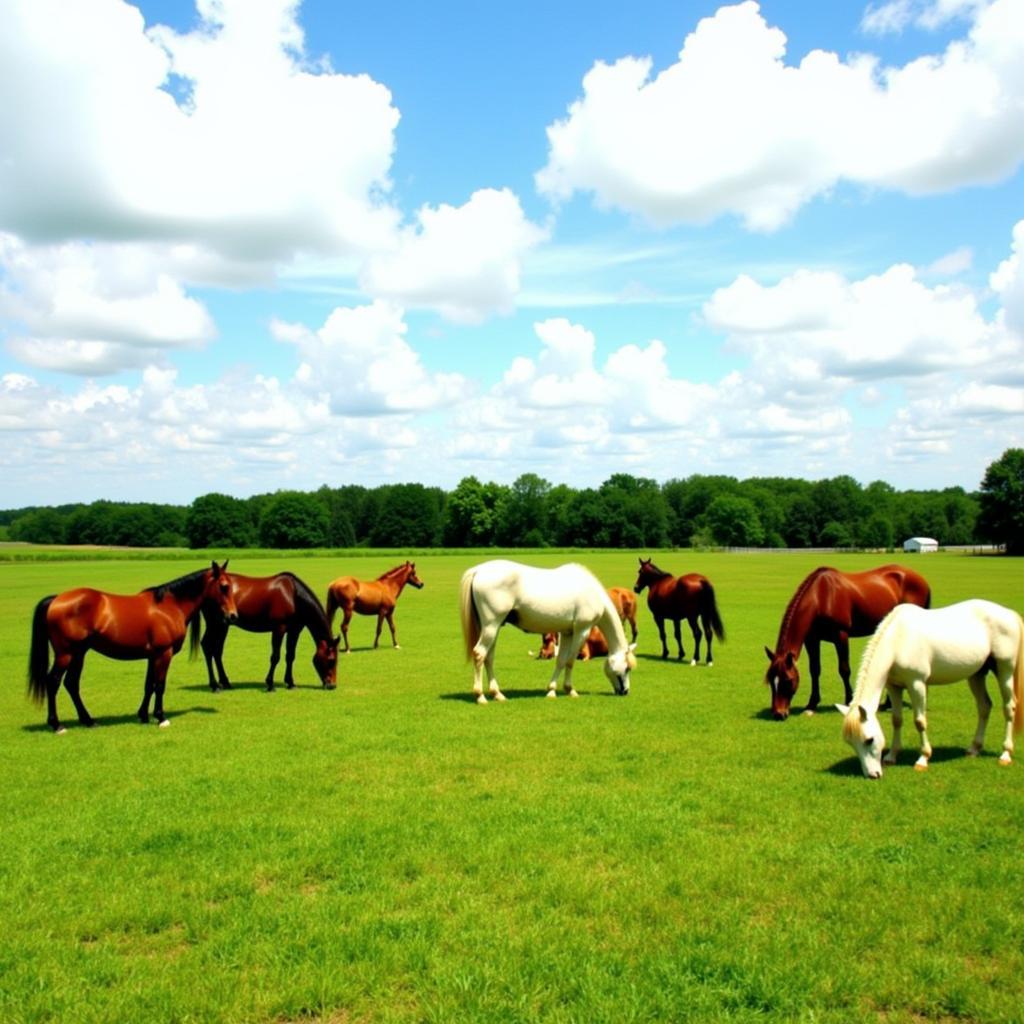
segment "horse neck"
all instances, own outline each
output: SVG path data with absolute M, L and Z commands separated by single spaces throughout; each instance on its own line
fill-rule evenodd
M 876 630 L 864 651 L 854 687 L 853 706 L 860 705 L 870 712 L 876 712 L 881 702 L 881 696 L 893 663 L 893 632 L 890 628 L 892 613 L 885 617 Z
M 404 588 L 412 572 L 406 565 L 390 571 L 390 572 L 379 578 L 378 582 L 391 592 L 394 598 L 398 597 Z
M 627 649 L 628 645 L 621 620 L 609 596 L 605 609 L 597 623 L 598 627 L 604 635 L 608 643 L 608 649 L 609 657 Z
M 816 570 L 802 582 L 785 610 L 781 624 L 776 645 L 776 654 L 792 653 L 794 657 L 798 657 L 817 614 L 814 587 L 821 575 L 821 570 Z
M 298 578 L 292 576 L 295 593 L 295 606 L 301 618 L 304 627 L 309 630 L 315 642 L 331 639 L 331 632 L 328 623 L 326 613 L 318 597 L 303 584 Z

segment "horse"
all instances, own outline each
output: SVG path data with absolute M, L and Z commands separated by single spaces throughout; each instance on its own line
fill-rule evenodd
M 559 675 L 564 671 L 563 692 L 572 697 L 579 696 L 571 684 L 572 667 L 579 649 L 593 626 L 597 625 L 608 639 L 609 652 L 603 667 L 616 695 L 629 695 L 630 672 L 635 666 L 634 645 L 627 643 L 621 621 L 609 595 L 596 578 L 583 566 L 572 564 L 543 570 L 500 558 L 473 566 L 462 575 L 460 592 L 460 617 L 467 658 L 474 662 L 474 695 L 478 704 L 488 703 L 483 691 L 483 673 L 486 668 L 491 696 L 498 701 L 505 701 L 494 673 L 494 651 L 499 628 L 507 622 L 529 633 L 557 632 L 561 638 L 555 667 L 546 696 L 554 699 Z
M 621 587 L 609 587 L 607 591 L 624 626 L 628 620 L 632 630 L 632 640 L 635 644 L 638 633 L 636 619 L 637 600 L 632 591 Z M 581 646 L 577 659 L 586 661 L 593 657 L 608 655 L 607 639 L 595 625 L 591 630 Z M 558 655 L 558 634 L 549 632 L 543 635 L 542 644 L 537 656 L 539 660 L 550 660 Z
M 883 619 L 865 651 L 857 677 L 852 706 L 836 705 L 844 717 L 842 735 L 857 753 L 864 776 L 874 779 L 881 777 L 884 765 L 895 765 L 901 746 L 902 690 L 909 690 L 915 725 L 920 735 L 920 755 L 915 763 L 915 770 L 926 771 L 933 751 L 927 736 L 926 700 L 928 686 L 967 680 L 977 705 L 978 725 L 967 755 L 976 757 L 983 747 L 984 735 L 992 704 L 986 689 L 986 673 L 992 670 L 1000 690 L 1006 727 L 999 764 L 1011 764 L 1015 737 L 1024 722 L 1024 621 L 1017 612 L 988 601 L 973 599 L 930 611 L 910 604 L 898 605 Z M 882 759 L 885 743 L 877 712 L 883 687 L 888 689 L 892 704 L 893 744 Z
M 598 656 L 604 656 L 608 654 L 608 645 L 605 637 L 598 627 L 594 626 L 586 636 L 577 655 L 577 660 L 586 661 Z M 549 632 L 543 634 L 542 645 L 536 657 L 540 660 L 549 660 L 558 656 L 559 645 L 559 638 L 557 633 Z
M 363 581 L 351 576 L 339 577 L 329 585 L 326 604 L 329 630 L 333 630 L 334 615 L 339 608 L 344 612 L 341 630 L 345 643 L 345 654 L 350 653 L 348 627 L 354 611 L 365 615 L 377 615 L 377 625 L 373 647 L 377 649 L 384 620 L 389 624 L 394 649 L 399 649 L 393 618 L 396 603 L 406 584 L 421 590 L 424 585 L 417 575 L 414 563 L 407 561 L 402 565 L 398 566 L 383 574 L 374 581 Z
M 85 656 L 91 649 L 118 660 L 148 660 L 143 699 L 137 713 L 140 722 L 148 723 L 150 698 L 155 697 L 154 714 L 161 727 L 169 725 L 162 705 L 168 667 L 190 632 L 190 651 L 194 657 L 199 646 L 198 612 L 205 601 L 218 608 L 222 617 L 230 622 L 237 616 L 232 587 L 225 567 L 213 562 L 209 567 L 133 595 L 112 594 L 88 588 L 78 588 L 40 599 L 33 614 L 28 675 L 28 695 L 38 704 L 46 697 L 48 705 L 47 723 L 57 735 L 64 732 L 57 715 L 56 698 L 62 679 L 82 725 L 90 727 L 95 724 L 80 697 L 79 685 Z M 54 652 L 54 662 L 48 672 L 50 646 Z
M 811 695 L 806 710 L 813 713 L 820 702 L 820 645 L 823 640 L 835 646 L 847 704 L 853 699 L 850 683 L 849 637 L 870 636 L 882 620 L 897 604 L 908 603 L 928 608 L 932 599 L 928 581 L 912 570 L 896 563 L 857 573 L 845 573 L 830 567 L 818 567 L 801 582 L 787 606 L 782 618 L 775 650 L 764 648 L 770 663 L 764 681 L 771 689 L 771 710 L 777 721 L 786 719 L 799 684 L 798 658 L 802 647 L 806 645 L 811 679 Z
M 697 665 L 700 659 L 701 635 L 706 635 L 707 643 L 706 665 L 713 666 L 712 633 L 721 641 L 725 641 L 725 629 L 718 610 L 713 586 L 704 575 L 692 573 L 677 578 L 655 566 L 651 560 L 641 558 L 634 593 L 639 594 L 648 587 L 648 606 L 657 624 L 662 645 L 662 658 L 667 659 L 669 654 L 664 625 L 666 619 L 673 621 L 679 660 L 683 660 L 685 656 L 681 635 L 681 620 L 687 619 L 694 637 L 695 649 L 690 665 Z M 703 623 L 703 634 L 699 625 Z
M 306 583 L 289 571 L 268 577 L 252 577 L 235 573 L 229 574 L 237 611 L 235 625 L 248 632 L 271 632 L 271 652 L 269 669 L 265 682 L 267 691 L 275 690 L 274 677 L 283 638 L 287 637 L 285 683 L 288 689 L 294 688 L 293 665 L 298 640 L 303 630 L 308 629 L 315 645 L 313 665 L 324 689 L 335 689 L 339 637 L 332 636 L 323 605 Z M 206 602 L 201 608 L 206 627 L 201 642 L 205 657 L 211 691 L 232 688 L 221 660 L 228 627 L 214 603 Z

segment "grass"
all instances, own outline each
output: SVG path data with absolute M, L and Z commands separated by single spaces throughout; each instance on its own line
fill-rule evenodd
M 962 756 L 973 732 L 973 702 L 965 685 L 933 690 L 929 731 L 937 751 L 927 774 L 915 773 L 913 729 L 900 763 L 875 784 L 863 779 L 833 710 L 776 724 L 767 718 L 763 646 L 774 642 L 785 601 L 821 555 L 676 553 L 655 557 L 667 569 L 704 572 L 715 584 L 728 633 L 711 669 L 661 661 L 654 622 L 641 610 L 640 659 L 629 699 L 614 698 L 598 662 L 576 667 L 581 700 L 542 700 L 551 665 L 527 657 L 537 639 L 503 629 L 496 664 L 509 703 L 481 708 L 470 702 L 471 670 L 462 657 L 456 610 L 458 578 L 480 555 L 417 555 L 424 590 L 404 592 L 395 617 L 402 649 L 371 650 L 373 620 L 356 618 L 335 693 L 315 687 L 308 635 L 300 642 L 296 692 L 264 693 L 268 637 L 231 632 L 224 657 L 237 689 L 212 695 L 202 665 L 178 656 L 168 678 L 169 730 L 135 723 L 144 667 L 88 656 L 81 692 L 99 728 L 78 728 L 66 695 L 59 698 L 68 733 L 55 738 L 23 694 L 30 614 L 40 596 L 81 584 L 129 592 L 182 574 L 181 561 L 16 562 L 0 565 L 0 771 L 0 1020 L 94 1022 L 606 1021 L 1009 1022 L 1023 1019 L 1024 949 L 1017 934 L 1024 910 L 1020 849 L 1024 759 L 1007 770 L 997 765 L 999 721 L 993 716 L 985 757 Z M 980 595 L 1020 609 L 1024 564 L 1010 559 L 941 554 L 914 561 L 932 583 L 936 605 Z M 337 574 L 376 575 L 401 559 L 382 555 L 305 558 L 293 566 L 320 594 Z M 578 555 L 606 584 L 632 585 L 637 556 L 619 552 Z M 288 554 L 247 557 L 239 552 L 231 568 L 260 576 L 294 564 Z M 824 652 L 823 700 L 842 699 L 831 647 Z M 879 556 L 839 554 L 829 561 L 849 570 L 879 563 Z M 566 555 L 528 555 L 533 564 L 557 564 Z

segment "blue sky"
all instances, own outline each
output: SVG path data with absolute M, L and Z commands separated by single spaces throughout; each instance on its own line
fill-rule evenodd
M 885 0 L 875 3 L 580 3 L 343 5 L 320 0 L 80 1 L 12 0 L 0 12 L 0 87 L 20 101 L 0 108 L 0 410 L 5 506 L 109 498 L 189 502 L 198 494 L 413 480 L 450 487 L 465 475 L 510 482 L 525 471 L 583 487 L 623 471 L 663 480 L 698 473 L 884 479 L 899 487 L 977 486 L 987 464 L 1024 437 L 1024 0 Z

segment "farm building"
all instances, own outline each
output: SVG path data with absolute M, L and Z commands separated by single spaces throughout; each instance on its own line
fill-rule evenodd
M 906 552 L 925 553 L 938 551 L 938 543 L 935 539 L 923 537 L 913 537 L 908 539 L 904 542 L 903 549 Z

